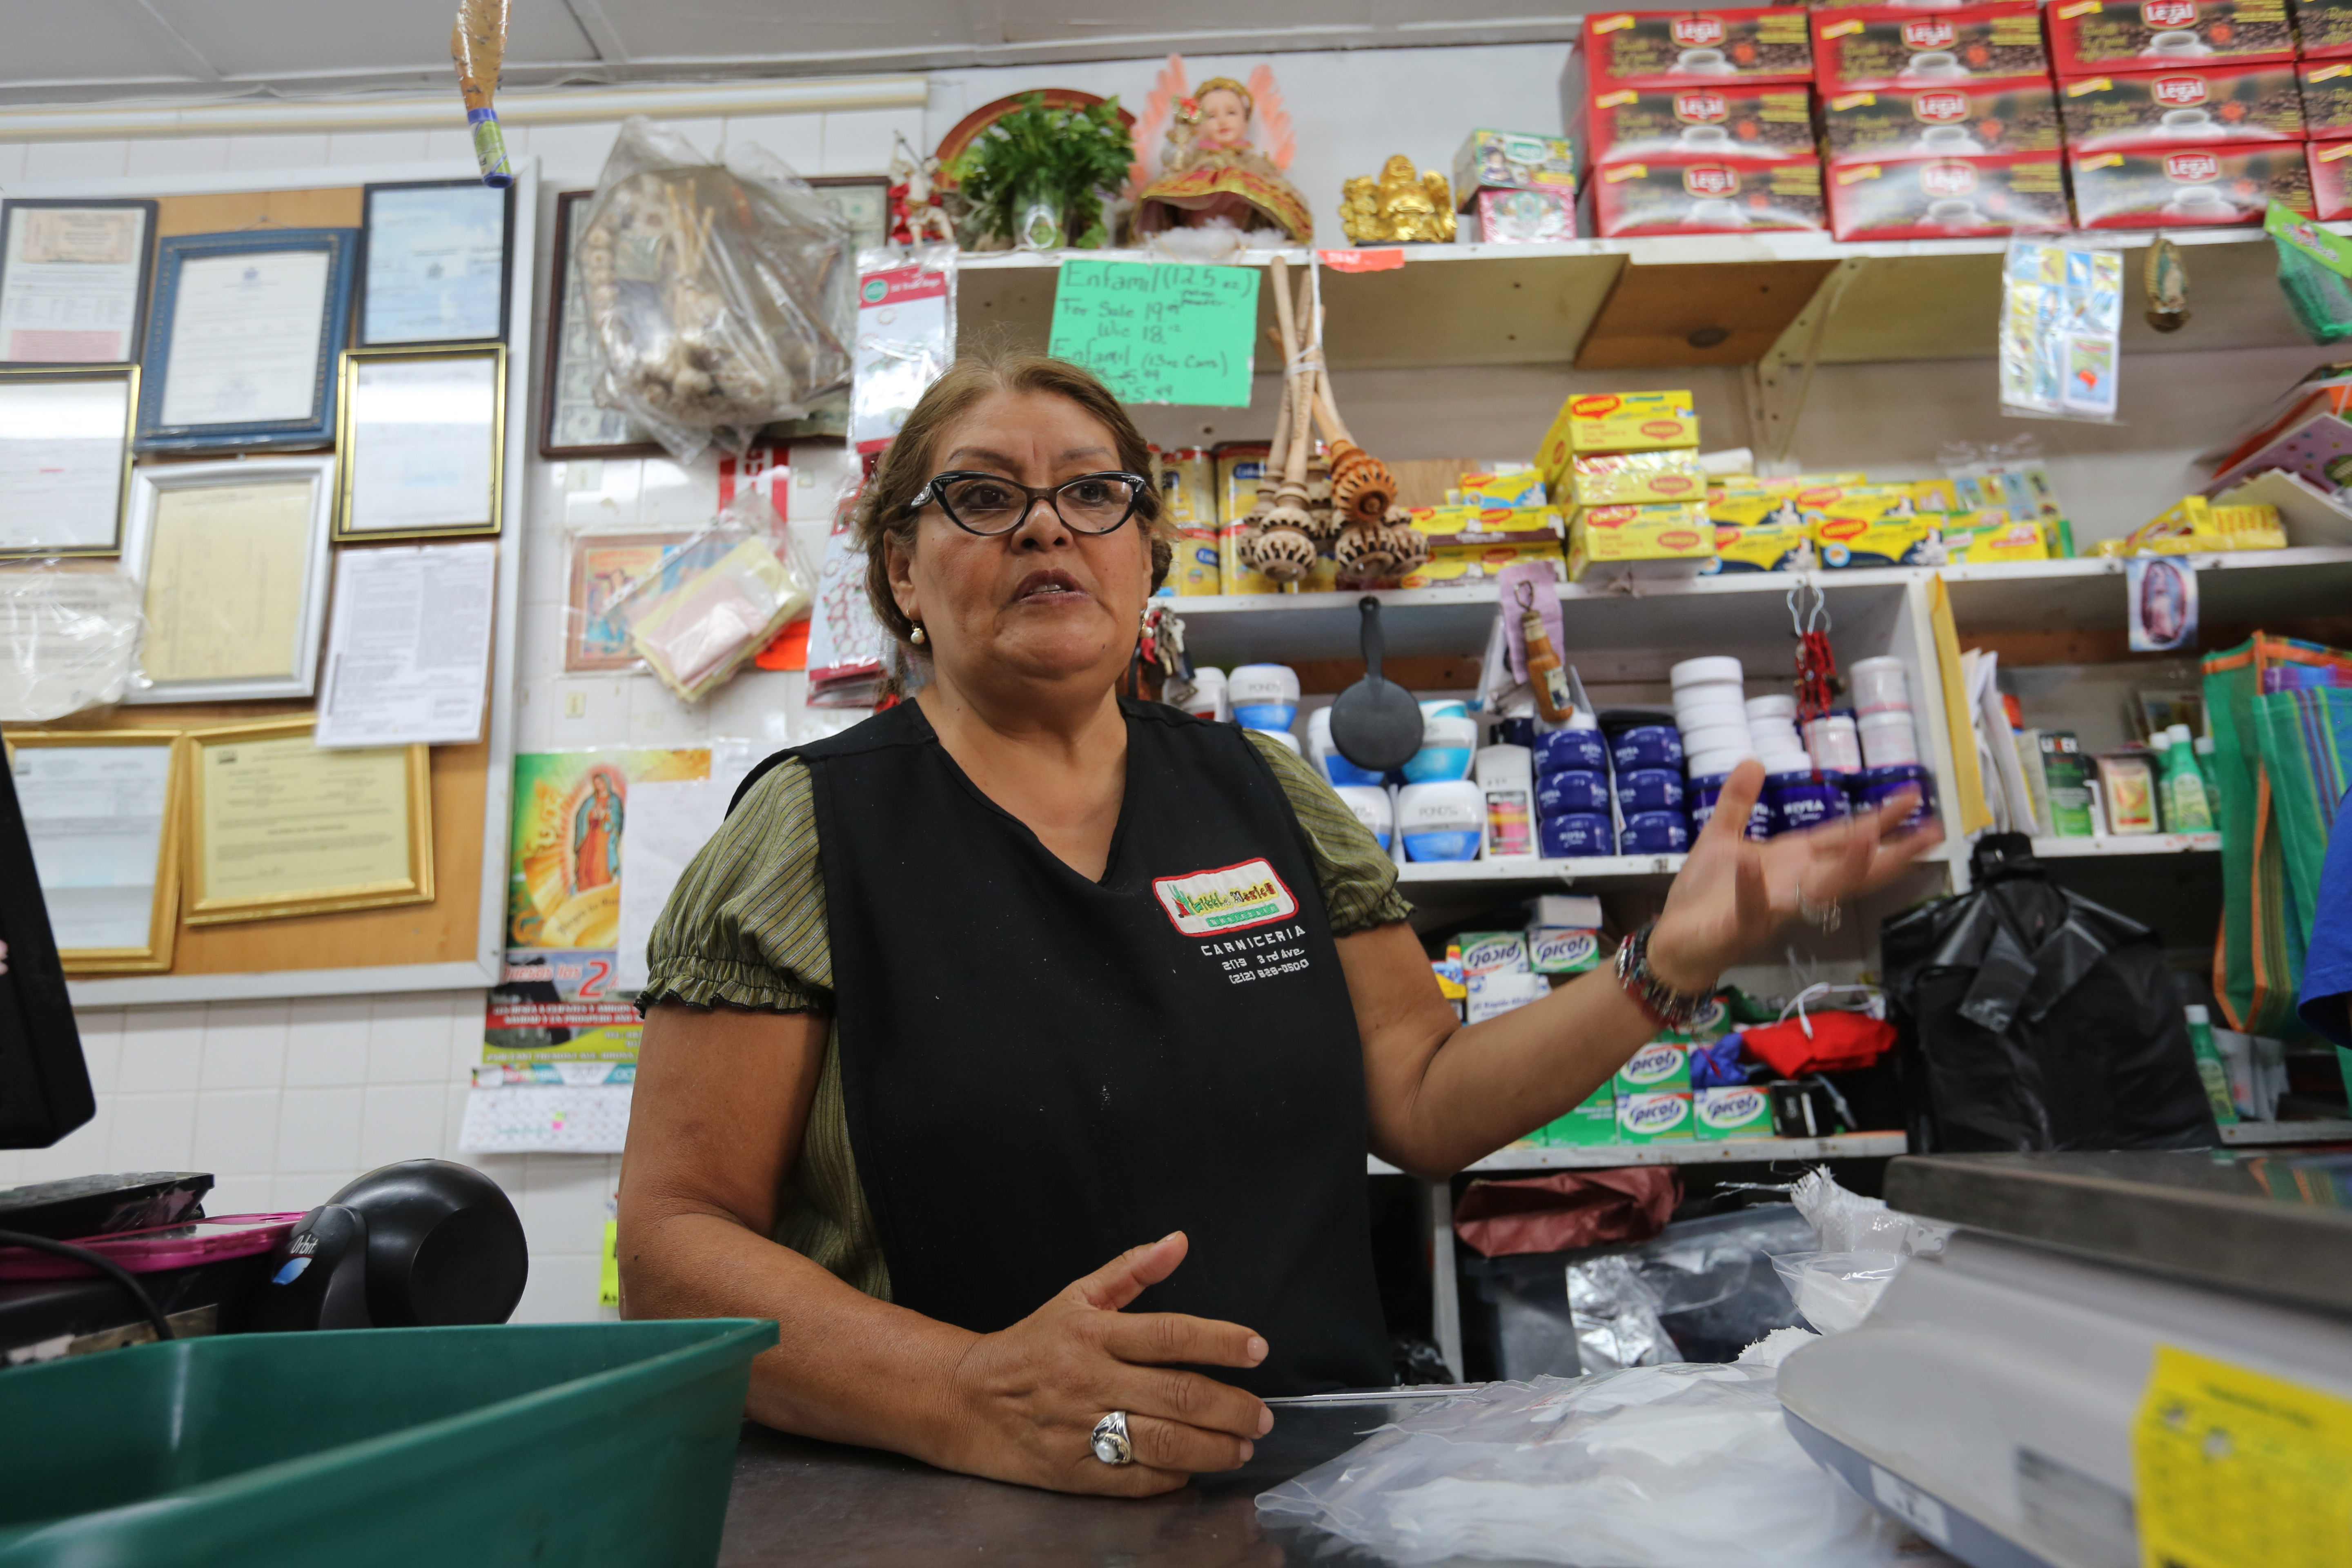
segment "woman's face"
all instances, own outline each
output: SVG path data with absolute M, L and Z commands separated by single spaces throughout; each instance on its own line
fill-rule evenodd
M 1035 682 L 1097 679 L 1108 690 L 1127 663 L 1151 587 L 1149 539 L 1136 519 L 1106 535 L 1080 534 L 1066 527 L 1050 505 L 1040 500 L 1012 532 L 995 537 L 974 536 L 950 521 L 934 503 L 923 509 L 912 558 L 889 545 L 888 566 L 893 596 L 903 613 L 924 628 L 936 666 L 943 676 L 967 686 L 994 684 L 1009 677 Z M 1073 402 L 1051 393 L 991 393 L 940 432 L 930 469 L 985 471 L 1041 489 L 1121 465 L 1111 431 Z
M 1238 147 L 1245 141 L 1248 111 L 1239 96 L 1228 89 L 1219 89 L 1201 98 L 1200 140 L 1210 147 Z

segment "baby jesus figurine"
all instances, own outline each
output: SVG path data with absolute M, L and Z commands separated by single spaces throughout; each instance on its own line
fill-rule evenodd
M 1213 77 L 1175 105 L 1161 173 L 1139 195 L 1133 226 L 1138 236 L 1178 226 L 1198 226 L 1223 221 L 1241 230 L 1271 226 L 1281 229 L 1294 244 L 1309 243 L 1313 229 L 1308 209 L 1278 164 L 1252 148 L 1247 129 L 1255 106 L 1251 91 L 1237 79 Z

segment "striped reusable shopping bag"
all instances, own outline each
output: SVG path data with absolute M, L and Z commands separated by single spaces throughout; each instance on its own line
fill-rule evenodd
M 2258 633 L 2242 646 L 2206 657 L 2202 664 L 2206 720 L 2214 738 L 2225 907 L 2212 969 L 2214 992 L 2231 1028 L 2272 1037 L 2303 1033 L 2295 1005 L 2320 865 L 2346 770 L 2336 758 L 2352 764 L 2352 734 L 2320 720 L 2306 732 L 2295 698 L 2326 697 L 2326 692 L 2261 693 L 2262 670 L 2286 664 L 2352 669 L 2352 655 L 2315 643 Z M 2305 891 L 2298 904 L 2290 863 L 2301 866 Z M 2331 715 L 2344 710 L 2326 701 L 2306 706 Z

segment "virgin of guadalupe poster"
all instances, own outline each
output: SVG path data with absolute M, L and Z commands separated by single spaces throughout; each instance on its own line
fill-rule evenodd
M 510 835 L 507 946 L 515 948 L 558 950 L 610 949 L 617 942 L 630 789 L 638 783 L 708 779 L 710 753 L 707 748 L 538 752 L 516 756 Z

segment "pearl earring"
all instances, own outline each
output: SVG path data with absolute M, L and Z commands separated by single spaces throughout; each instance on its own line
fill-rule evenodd
M 910 639 L 912 643 L 919 646 L 923 644 L 927 641 L 925 630 L 921 626 L 918 625 L 913 627 Z

